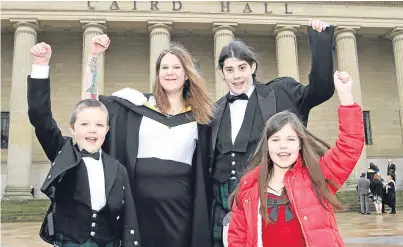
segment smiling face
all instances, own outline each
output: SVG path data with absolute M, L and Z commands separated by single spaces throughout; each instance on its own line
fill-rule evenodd
M 268 140 L 268 147 L 269 155 L 271 159 L 275 165 L 281 168 L 288 168 L 292 166 L 296 161 L 298 157 L 300 148 L 300 141 L 296 132 L 290 123 L 288 123 L 277 132 L 270 136 Z
M 186 75 L 185 70 L 181 62 L 178 57 L 170 53 L 168 53 L 162 58 L 158 74 L 161 85 L 167 93 L 171 93 L 182 92 L 184 85 L 185 80 L 188 79 Z
M 250 87 L 253 83 L 253 79 L 252 75 L 255 69 L 250 66 L 246 61 L 236 58 L 232 57 L 225 60 L 222 71 L 224 78 L 229 90 L 235 95 L 238 95 L 246 92 Z
M 91 153 L 98 151 L 101 147 L 105 139 L 105 137 L 109 129 L 107 122 L 107 113 L 99 107 L 89 107 L 81 109 L 77 112 L 75 121 L 74 126 L 70 126 L 70 130 L 72 134 L 75 138 L 76 142 L 80 148 L 84 149 Z

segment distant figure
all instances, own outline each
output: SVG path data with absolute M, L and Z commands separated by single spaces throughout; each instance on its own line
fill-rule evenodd
M 369 168 L 367 172 L 367 177 L 372 183 L 374 175 L 379 172 L 379 168 L 372 162 L 370 162 L 370 164 Z
M 371 182 L 370 189 L 374 196 L 373 198 L 376 210 L 377 215 L 381 215 L 382 214 L 381 209 L 382 211 L 382 205 L 383 189 L 383 185 L 381 181 L 380 176 L 379 174 L 375 174 L 372 181 Z
M 393 176 L 388 175 L 387 178 L 386 194 L 385 199 L 386 199 L 385 204 L 392 208 L 390 214 L 396 214 L 396 189 L 395 182 L 392 177 Z
M 360 198 L 360 203 L 361 213 L 364 214 L 370 214 L 369 209 L 369 198 L 370 180 L 366 178 L 366 174 L 367 173 L 363 172 L 360 177 L 358 181 L 358 191 Z
M 388 160 L 387 170 L 387 174 L 388 176 L 390 175 L 392 177 L 393 181 L 397 182 L 396 181 L 396 167 L 394 163 L 393 164 L 391 159 Z

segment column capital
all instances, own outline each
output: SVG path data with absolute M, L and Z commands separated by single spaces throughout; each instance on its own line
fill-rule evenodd
M 360 26 L 337 26 L 336 29 L 335 33 L 335 37 L 337 37 L 341 35 L 348 36 L 355 36 L 356 33 L 359 28 L 360 30 Z
M 150 33 L 157 29 L 164 29 L 168 32 L 170 32 L 172 30 L 172 26 L 173 22 L 165 21 L 148 21 L 148 29 Z
M 223 30 L 224 31 L 228 31 L 233 32 L 235 31 L 235 27 L 239 24 L 237 23 L 213 23 L 213 27 L 212 31 L 215 33 L 216 33 Z
M 105 32 L 107 29 L 107 24 L 105 20 L 80 20 L 80 24 L 81 24 L 84 31 L 86 31 L 91 28 L 99 29 L 99 31 Z
M 39 28 L 38 23 L 39 22 L 35 19 L 10 19 L 11 24 L 12 23 L 16 23 L 14 25 L 15 30 L 22 27 L 26 28 L 30 28 L 34 30 L 33 31 L 37 32 Z
M 280 33 L 285 32 L 290 32 L 295 34 L 297 32 L 297 28 L 301 27 L 299 26 L 301 25 L 293 25 L 281 24 L 277 24 L 274 29 L 274 34 L 277 35 Z
M 392 29 L 388 35 L 388 38 L 392 40 L 394 40 L 400 37 L 402 37 L 403 39 L 403 26 L 398 26 L 400 27 L 394 27 L 396 28 Z

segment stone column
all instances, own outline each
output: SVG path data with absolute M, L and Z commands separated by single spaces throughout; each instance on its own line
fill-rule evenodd
M 392 32 L 390 36 L 390 38 L 392 41 L 394 53 L 395 62 L 396 76 L 398 92 L 399 100 L 399 110 L 402 140 L 403 142 L 403 27 L 401 28 L 395 28 Z
M 299 81 L 299 75 L 298 58 L 296 33 L 296 27 L 300 27 L 297 25 L 292 26 L 288 25 L 277 25 L 275 30 L 276 40 L 277 67 L 279 77 L 286 76 L 292 77 L 297 81 Z
M 83 35 L 83 43 L 82 66 L 82 83 L 84 83 L 84 75 L 91 43 L 92 38 L 95 36 L 104 34 L 106 30 L 106 21 L 80 21 L 84 30 Z M 105 58 L 105 54 L 98 55 L 97 68 L 97 75 L 98 95 L 103 94 L 104 90 L 104 79 L 105 61 L 104 63 Z M 83 95 L 86 92 L 82 92 Z
M 359 72 L 357 49 L 356 39 L 355 35 L 357 27 L 338 27 L 335 33 L 336 41 L 336 45 L 338 68 L 339 71 L 344 71 L 348 72 L 351 76 L 353 80 L 353 93 L 354 99 L 362 108 L 363 106 Z M 360 175 L 360 173 L 366 171 L 368 166 L 367 161 L 366 147 L 364 146 L 361 157 L 356 166 L 354 170 L 350 176 L 346 184 L 348 189 L 355 189 L 356 183 Z
M 149 22 L 150 42 L 150 92 L 152 92 L 156 77 L 157 76 L 155 68 L 156 68 L 156 62 L 159 56 L 163 50 L 169 47 L 170 41 L 170 35 L 171 27 L 172 23 L 161 23 Z
M 7 169 L 7 181 L 4 198 L 27 199 L 32 198 L 30 191 L 30 171 L 32 160 L 32 128 L 28 118 L 27 91 L 27 75 L 31 74 L 32 60 L 29 50 L 36 44 L 37 38 L 38 23 L 34 20 L 9 20 L 16 23 L 14 26 L 15 30 L 14 39 L 13 64 L 12 71 L 12 79 L 10 103 L 10 118 L 9 139 Z
M 216 99 L 218 99 L 225 95 L 228 91 L 228 88 L 223 79 L 222 73 L 218 69 L 218 61 L 220 53 L 223 47 L 230 43 L 234 38 L 234 34 L 236 23 L 229 23 L 223 24 L 215 23 L 213 28 L 214 36 L 214 56 L 215 78 L 215 83 L 216 87 L 215 93 Z

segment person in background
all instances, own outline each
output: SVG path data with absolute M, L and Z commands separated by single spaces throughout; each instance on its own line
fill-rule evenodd
M 370 180 L 366 178 L 366 174 L 367 173 L 363 172 L 360 177 L 358 181 L 358 191 L 360 198 L 360 209 L 362 214 L 370 214 L 369 209 L 369 198 L 370 184 Z
M 387 204 L 390 208 L 391 206 L 391 210 L 390 214 L 396 214 L 396 184 L 392 176 L 388 175 L 387 177 L 386 194 L 386 200 L 385 204 Z
M 373 198 L 376 210 L 377 215 L 381 215 L 382 213 L 382 206 L 383 190 L 383 186 L 380 175 L 379 174 L 375 174 L 371 183 L 370 188 L 370 189 L 373 194 Z
M 372 183 L 374 175 L 379 172 L 379 168 L 372 162 L 370 162 L 369 169 L 367 171 L 367 177 Z
M 392 164 L 392 160 L 390 159 L 388 161 L 387 170 L 387 174 L 388 176 L 389 174 L 396 183 L 396 166 L 393 162 Z

